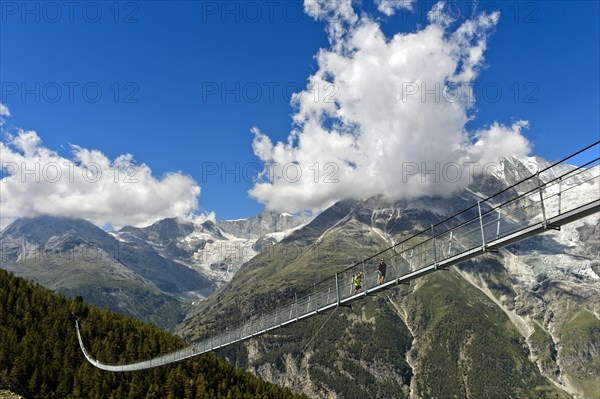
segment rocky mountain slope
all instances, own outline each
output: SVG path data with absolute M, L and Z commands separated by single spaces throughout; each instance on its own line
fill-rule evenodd
M 82 220 L 45 216 L 17 220 L 6 228 L 0 235 L 0 246 L 2 254 L 2 268 L 38 282 L 48 288 L 73 297 L 80 296 L 93 303 L 164 327 L 170 328 L 182 318 L 186 306 L 181 299 L 209 294 L 213 289 L 213 283 L 205 277 L 187 267 L 160 256 L 151 246 L 143 242 L 127 243 L 119 241 L 91 223 Z
M 296 227 L 303 223 L 304 218 L 264 212 L 255 218 L 238 221 L 222 221 L 227 231 L 240 233 L 241 238 L 225 231 L 209 220 L 199 225 L 178 219 L 165 219 L 145 228 L 127 226 L 116 232 L 107 232 L 84 220 L 45 216 L 17 220 L 0 233 L 1 267 L 23 277 L 30 278 L 46 287 L 73 297 L 80 296 L 91 303 L 171 329 L 182 320 L 189 302 L 207 297 L 219 285 L 231 278 L 240 265 L 256 255 L 257 251 L 275 243 Z
M 159 254 L 168 259 L 174 260 L 191 268 L 206 276 L 217 285 L 229 281 L 238 270 L 241 265 L 255 256 L 259 252 L 276 243 L 309 220 L 307 217 L 279 214 L 266 211 L 252 218 L 236 220 L 226 220 L 215 223 L 207 221 L 201 224 L 197 224 L 173 218 L 159 221 L 150 226 L 143 228 L 135 228 L 127 225 L 117 232 L 111 232 L 115 237 L 124 242 L 142 242 L 150 244 Z
M 433 274 L 406 287 L 400 287 L 353 305 L 351 309 L 342 308 L 220 352 L 223 356 L 269 380 L 315 397 L 342 398 L 398 398 L 479 398 L 483 397 L 592 398 L 600 391 L 600 291 L 598 235 L 599 218 L 597 214 L 568 226 L 508 247 L 495 254 L 488 254 L 454 268 Z M 466 190 L 450 198 L 424 198 L 387 203 L 377 197 L 362 201 L 348 200 L 339 202 L 265 252 L 245 263 L 231 281 L 193 309 L 178 329 L 185 338 L 193 339 L 218 331 L 285 297 L 341 270 L 354 262 L 406 237 L 543 168 L 548 163 L 538 158 L 523 160 L 508 158 L 501 161 L 494 173 L 476 178 Z M 600 196 L 600 188 L 597 179 L 565 194 L 563 206 L 568 206 L 568 194 L 592 198 Z M 542 217 L 527 210 L 523 217 Z M 541 174 L 542 181 L 551 178 Z M 526 191 L 528 185 L 517 188 Z

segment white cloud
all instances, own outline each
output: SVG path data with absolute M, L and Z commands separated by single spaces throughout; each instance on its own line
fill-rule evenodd
M 0 127 L 4 125 L 5 123 L 4 117 L 3 119 L 2 116 L 11 116 L 9 109 L 6 104 L 4 104 L 0 102 Z
M 0 116 L 11 116 L 9 109 L 6 104 L 4 104 L 0 102 Z
M 16 135 L 8 135 L 0 144 L 3 177 L 0 181 L 0 197 L 1 217 L 0 224 L 2 228 L 18 217 L 30 217 L 44 214 L 87 219 L 100 226 L 109 225 L 118 228 L 124 225 L 144 226 L 166 217 L 180 217 L 198 220 L 203 217 L 192 214 L 197 210 L 200 188 L 193 178 L 178 172 L 169 172 L 161 178 L 154 177 L 148 165 L 135 163 L 132 155 L 126 154 L 111 160 L 98 150 L 91 150 L 72 144 L 72 157 L 66 158 L 45 147 L 36 132 L 20 130 Z M 214 219 L 214 214 L 205 216 Z
M 395 14 L 396 10 L 400 10 L 402 9 L 409 10 L 413 10 L 413 5 L 416 0 L 375 0 L 378 10 L 388 16 L 391 16 Z
M 318 69 L 309 79 L 307 89 L 293 96 L 295 126 L 286 142 L 273 143 L 266 134 L 254 127 L 254 152 L 259 159 L 269 165 L 270 176 L 256 183 L 249 194 L 266 205 L 268 209 L 291 212 L 323 209 L 342 198 L 360 198 L 380 194 L 390 199 L 428 195 L 448 195 L 467 185 L 473 163 L 493 162 L 502 155 L 526 156 L 531 149 L 522 132 L 528 122 L 520 121 L 510 126 L 497 123 L 486 129 L 468 133 L 465 127 L 474 104 L 472 86 L 483 64 L 488 35 L 498 22 L 499 14 L 480 14 L 452 29 L 440 3 L 429 13 L 429 25 L 414 32 L 385 37 L 376 21 L 366 15 L 357 16 L 349 0 L 342 1 L 333 18 L 325 19 L 322 14 L 307 12 L 317 20 L 327 21 L 331 49 L 320 49 L 317 55 Z M 461 175 L 449 173 L 460 167 Z
M 304 0 L 304 6 L 305 12 L 310 16 L 316 20 L 326 22 L 328 35 L 331 45 L 339 51 L 344 50 L 338 46 L 344 44 L 343 39 L 346 33 L 353 28 L 359 19 L 352 6 L 352 0 Z

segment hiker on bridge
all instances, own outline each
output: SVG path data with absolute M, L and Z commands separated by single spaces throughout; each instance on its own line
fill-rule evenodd
M 353 275 L 353 280 L 355 287 L 355 294 L 359 293 L 362 289 L 362 281 L 363 273 L 361 272 L 357 273 L 359 274 Z
M 378 284 L 379 285 L 383 284 L 385 280 L 385 276 L 387 267 L 387 265 L 385 262 L 384 258 L 381 258 L 377 271 L 379 275 Z

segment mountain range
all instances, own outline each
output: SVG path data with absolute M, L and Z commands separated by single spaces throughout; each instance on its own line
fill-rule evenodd
M 210 220 L 199 225 L 176 219 L 165 219 L 143 228 L 126 226 L 118 231 L 106 231 L 85 220 L 48 216 L 18 219 L 0 233 L 1 267 L 23 277 L 29 278 L 53 290 L 73 297 L 80 296 L 91 303 L 171 329 L 182 320 L 191 304 L 208 296 L 219 286 L 230 279 L 240 265 L 254 256 L 259 248 L 271 245 L 303 222 L 304 218 L 265 213 L 251 219 L 225 222 L 223 230 Z M 226 231 L 239 231 L 244 236 L 240 239 Z
M 600 388 L 600 299 L 599 214 L 566 225 L 561 231 L 552 231 L 437 273 L 356 304 L 291 326 L 220 351 L 231 362 L 268 380 L 314 397 L 441 398 L 521 397 L 552 398 L 596 398 Z M 550 163 L 538 158 L 523 160 L 507 158 L 501 161 L 494 173 L 477 177 L 465 190 L 447 198 L 422 198 L 389 202 L 379 197 L 340 201 L 320 214 L 311 222 L 243 265 L 234 278 L 192 309 L 177 331 L 189 341 L 219 332 L 276 302 L 323 279 L 372 254 L 432 225 L 480 200 L 532 175 Z M 570 189 L 569 196 L 600 197 L 600 188 L 597 179 Z M 539 211 L 524 211 L 523 218 L 540 218 Z M 533 188 L 537 183 L 518 188 L 523 191 Z M 377 263 L 368 263 L 365 267 L 375 270 Z M 561 173 L 573 168 L 565 165 Z
M 595 398 L 600 389 L 600 216 L 596 214 L 564 227 L 485 255 L 367 299 L 249 341 L 219 350 L 218 355 L 266 380 L 315 397 L 334 398 L 480 398 L 484 397 Z M 1 232 L 2 267 L 35 280 L 52 289 L 173 329 L 189 341 L 216 333 L 311 285 L 533 174 L 550 164 L 541 158 L 520 159 L 511 157 L 501 159 L 492 173 L 475 177 L 468 187 L 447 197 L 424 197 L 390 202 L 381 197 L 342 200 L 312 218 L 266 212 L 254 218 L 197 224 L 177 219 L 165 219 L 143 228 L 127 226 L 108 233 L 82 220 L 42 217 L 18 220 Z M 597 179 L 570 189 L 569 196 L 600 197 L 600 186 Z M 524 211 L 523 217 L 540 218 L 538 211 Z M 573 168 L 564 164 L 556 173 L 560 174 Z M 536 186 L 536 182 L 520 187 L 521 192 Z M 365 265 L 374 270 L 376 263 Z

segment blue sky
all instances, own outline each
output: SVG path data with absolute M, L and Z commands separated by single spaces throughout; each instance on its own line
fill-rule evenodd
M 11 115 L 4 124 L 5 133 L 20 128 L 36 131 L 46 147 L 68 158 L 73 144 L 100 151 L 110 159 L 130 152 L 138 163 L 146 164 L 158 178 L 174 170 L 191 176 L 201 188 L 198 211 L 215 212 L 218 219 L 250 217 L 261 211 L 264 205 L 247 194 L 254 184 L 244 178 L 242 171 L 252 171 L 259 158 L 253 151 L 253 126 L 268 135 L 273 142 L 286 139 L 291 129 L 293 111 L 288 94 L 306 89 L 307 79 L 320 69 L 315 57 L 320 48 L 330 48 L 325 20 L 318 21 L 303 12 L 302 1 L 248 2 L 149 2 L 81 2 L 74 10 L 61 1 L 49 7 L 43 2 L 2 2 L 0 35 L 0 101 L 9 107 Z M 477 102 L 465 127 L 471 132 L 498 122 L 509 125 L 519 120 L 529 120 L 529 128 L 522 132 L 533 147 L 532 153 L 554 161 L 600 138 L 600 58 L 599 3 L 595 1 L 512 2 L 480 2 L 480 9 L 500 10 L 500 19 L 488 34 L 484 64 L 475 81 Z M 357 14 L 370 14 L 388 38 L 397 33 L 413 32 L 428 24 L 425 14 L 435 2 L 414 3 L 411 10 L 398 10 L 391 17 L 377 11 L 375 4 L 367 0 L 353 3 Z M 239 164 L 239 175 L 207 175 L 213 167 L 235 169 Z M 457 23 L 463 23 L 473 10 L 463 3 Z M 59 99 L 55 87 L 61 88 Z

